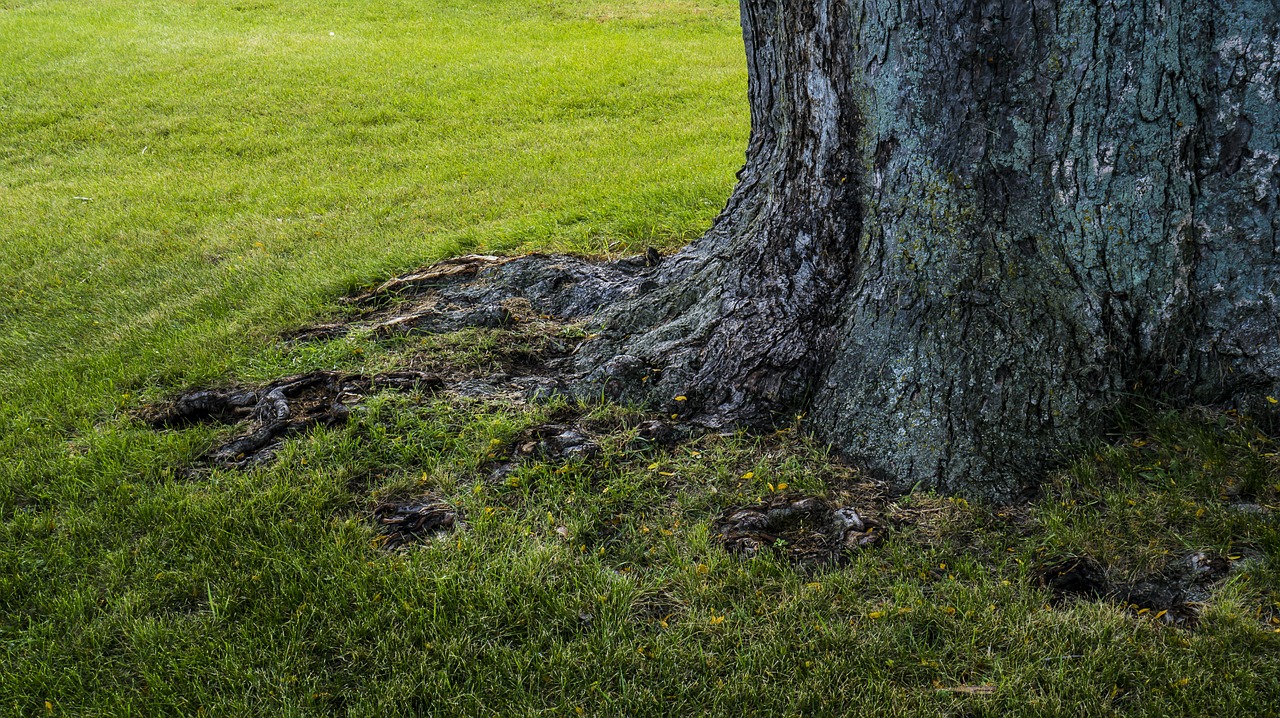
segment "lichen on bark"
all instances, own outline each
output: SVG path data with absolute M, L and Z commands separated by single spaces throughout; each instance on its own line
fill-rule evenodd
M 1273 289 L 1280 278 L 1275 226 L 1252 232 L 1275 208 L 1275 175 L 1248 188 L 1262 203 L 1214 211 L 1246 190 L 1218 160 L 1240 103 L 1267 125 L 1272 154 L 1280 127 L 1263 79 L 1276 67 L 1277 8 L 1271 3 L 1145 2 L 924 3 L 913 13 L 899 2 L 866 3 L 857 45 L 868 88 L 863 152 L 874 168 L 860 196 L 866 215 L 860 278 L 844 299 L 846 322 L 815 406 L 823 432 L 848 451 L 859 452 L 899 481 L 999 495 L 1034 477 L 1064 451 L 1091 437 L 1109 411 L 1141 391 L 1175 403 L 1230 399 L 1258 404 L 1280 376 Z M 1233 322 L 1218 318 L 1227 306 L 1212 299 L 1213 285 L 1222 282 L 1253 300 Z M 1253 56 L 1253 68 L 1223 56 L 1234 46 L 1270 48 Z M 1260 323 L 1271 329 L 1234 342 L 1240 326 Z M 1216 263 L 1252 273 L 1250 279 L 1212 268 Z M 1259 143 L 1242 163 L 1256 165 Z

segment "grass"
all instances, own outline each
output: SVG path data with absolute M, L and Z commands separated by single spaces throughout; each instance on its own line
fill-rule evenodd
M 635 447 L 636 410 L 620 406 L 517 408 L 418 395 L 377 395 L 345 425 L 290 440 L 277 463 L 248 472 L 188 470 L 226 430 L 151 431 L 132 416 L 145 403 L 190 385 L 337 367 L 378 369 L 407 360 L 487 367 L 514 337 L 484 330 L 421 344 L 353 338 L 286 346 L 272 338 L 331 312 L 337 295 L 447 254 L 545 249 L 615 254 L 679 245 L 702 231 L 728 194 L 746 140 L 745 78 L 735 4 L 721 0 L 493 2 L 22 2 L 0 2 L 0 637 L 0 713 L 18 715 L 1264 715 L 1280 713 L 1280 534 L 1277 441 L 1239 417 L 1147 415 L 1061 472 L 1030 506 L 991 507 L 925 494 L 862 498 L 895 526 L 888 540 L 840 567 L 798 568 L 771 553 L 743 561 L 718 547 L 711 523 L 723 510 L 787 490 L 838 497 L 861 479 L 794 431 L 770 437 L 710 436 L 672 450 Z M 1115 601 L 1056 601 L 1036 580 L 1037 567 L 1058 556 L 1093 556 L 1116 578 L 1151 576 L 1193 550 L 1232 556 L 1235 568 L 1204 603 L 1196 628 L 1177 628 Z M 527 428 L 557 414 L 585 412 L 602 450 L 595 460 L 530 462 L 503 480 L 488 480 L 490 464 Z M 432 492 L 461 509 L 468 528 L 396 553 L 381 549 L 368 515 L 376 501 Z M 951 690 L 991 685 L 990 695 Z

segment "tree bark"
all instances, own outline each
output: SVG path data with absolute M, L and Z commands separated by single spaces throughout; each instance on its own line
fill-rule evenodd
M 578 362 L 591 387 L 653 401 L 709 426 L 765 424 L 807 409 L 813 431 L 905 489 L 915 485 L 1003 499 L 1035 480 L 1068 450 L 1095 435 L 1110 411 L 1140 393 L 1177 404 L 1230 402 L 1247 411 L 1267 411 L 1280 390 L 1280 214 L 1280 5 L 1274 0 L 991 0 L 741 0 L 752 125 L 745 166 L 727 206 L 704 237 L 663 262 L 633 297 L 600 313 L 600 337 L 583 345 Z

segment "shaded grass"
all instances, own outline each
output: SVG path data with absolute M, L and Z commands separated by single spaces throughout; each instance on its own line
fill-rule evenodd
M 732 2 L 281 3 L 266 1 L 159 3 L 0 2 L 0 391 L 0 713 L 32 714 L 667 715 L 1268 715 L 1280 710 L 1276 441 L 1237 417 L 1151 415 L 1059 474 L 1031 506 L 993 508 L 921 493 L 890 499 L 856 492 L 861 478 L 794 431 L 770 437 L 712 436 L 669 450 L 635 445 L 636 410 L 625 407 L 506 407 L 420 395 L 374 397 L 343 427 L 291 439 L 275 464 L 246 473 L 200 469 L 196 461 L 227 429 L 152 432 L 130 416 L 144 402 L 185 385 L 338 368 L 376 371 L 409 358 L 484 371 L 501 364 L 513 338 L 489 331 L 376 343 L 364 337 L 280 346 L 271 336 L 328 310 L 336 294 L 450 253 L 545 248 L 614 253 L 677 245 L 700 232 L 726 196 L 746 137 L 740 41 Z M 796 569 L 770 553 L 744 561 L 719 549 L 710 524 L 725 509 L 765 498 L 784 483 L 792 491 L 858 499 L 894 521 L 889 541 L 839 567 Z M 1053 556 L 1092 555 L 1118 576 L 1142 575 L 1198 549 L 1240 557 L 1188 631 L 1110 602 L 1052 604 L 1034 575 Z M 380 499 L 438 493 L 462 510 L 468 529 L 392 554 L 382 550 L 368 514 Z M 505 478 L 490 473 L 523 429 L 565 414 L 584 414 L 602 449 L 593 461 L 530 461 Z M 985 697 L 946 689 L 994 685 Z
M 1272 512 L 1280 500 L 1274 441 L 1241 422 L 1159 415 L 1054 477 L 1043 496 L 1028 506 L 992 507 L 923 493 L 889 498 L 865 489 L 865 480 L 792 429 L 764 437 L 713 434 L 667 450 L 636 441 L 641 412 L 624 407 L 551 404 L 528 408 L 424 395 L 383 394 L 364 404 L 345 428 L 316 431 L 287 443 L 278 463 L 248 473 L 185 468 L 218 432 L 202 428 L 154 433 L 129 420 L 109 423 L 60 460 L 61 490 L 75 484 L 76 504 L 58 499 L 14 507 L 5 524 L 4 643 L 12 670 L 4 678 L 15 709 L 36 710 L 47 695 L 74 714 L 137 712 L 424 714 L 831 714 L 852 710 L 892 714 L 1148 715 L 1267 712 L 1275 707 L 1280 670 L 1280 596 L 1274 562 L 1280 530 Z M 771 551 L 748 561 L 724 553 L 710 526 L 729 507 L 757 502 L 785 484 L 788 491 L 841 497 L 893 526 L 889 540 L 837 567 L 795 568 Z M 1055 556 L 1090 555 L 1118 574 L 1141 574 L 1200 550 L 1223 552 L 1237 565 L 1200 609 L 1200 624 L 1189 631 L 1107 601 L 1054 601 L 1036 582 L 1037 569 Z M 443 496 L 463 513 L 466 529 L 388 554 L 369 518 L 374 504 L 429 494 Z M 510 474 L 494 474 L 526 428 L 552 419 L 591 430 L 601 452 L 590 460 L 529 459 Z M 511 344 L 506 332 L 487 330 L 431 339 L 433 354 L 475 348 L 479 367 Z M 421 344 L 394 343 L 359 354 L 376 367 L 418 353 Z M 1246 464 L 1259 476 L 1249 494 L 1234 493 Z M 322 344 L 281 349 L 279 356 L 327 354 Z M 946 689 L 991 685 L 991 695 L 960 695 Z M 1267 513 L 1241 511 L 1244 499 Z

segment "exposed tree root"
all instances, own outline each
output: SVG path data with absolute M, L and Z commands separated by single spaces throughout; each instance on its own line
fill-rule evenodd
M 237 435 L 201 458 L 211 466 L 246 469 L 271 460 L 283 439 L 315 426 L 344 424 L 352 406 L 377 390 L 423 390 L 461 400 L 519 404 L 558 394 L 579 399 L 647 398 L 661 414 L 625 427 L 633 435 L 624 453 L 667 450 L 706 431 L 708 407 L 682 395 L 666 396 L 672 387 L 661 357 L 616 356 L 601 362 L 613 344 L 607 339 L 593 346 L 595 330 L 587 322 L 614 316 L 651 290 L 663 270 L 653 255 L 600 264 L 573 257 L 533 255 L 508 260 L 484 256 L 463 257 L 400 277 L 348 301 L 357 311 L 349 321 L 321 325 L 289 337 L 294 342 L 327 340 L 349 333 L 405 348 L 405 370 L 374 375 L 328 371 L 288 377 L 267 384 L 192 391 L 143 413 L 155 428 L 179 428 L 199 423 L 238 424 Z M 841 564 L 856 552 L 886 540 L 888 527 L 915 524 L 914 542 L 933 543 L 932 527 L 950 524 L 965 503 L 955 498 L 908 510 L 889 503 L 885 481 L 843 485 L 837 479 L 828 498 L 785 493 L 723 512 L 712 524 L 713 538 L 726 550 L 746 559 L 769 551 L 807 569 Z M 1059 601 L 1071 598 L 1112 601 L 1176 625 L 1193 626 L 1211 588 L 1230 570 L 1225 558 L 1197 552 L 1155 574 L 1117 579 L 1093 559 L 1075 557 L 1044 563 L 1034 579 Z M 589 464 L 607 453 L 609 435 L 619 427 L 583 419 L 581 405 L 570 404 L 490 453 L 486 482 L 502 481 L 524 462 Z M 370 514 L 383 548 L 391 549 L 465 527 L 460 512 L 436 495 L 379 503 Z M 602 553 L 625 538 L 620 533 L 628 507 L 582 532 L 583 546 Z M 474 337 L 491 343 L 466 367 L 449 366 L 457 346 Z M 367 476 L 350 486 L 354 493 L 368 493 Z M 664 620 L 665 605 L 654 608 L 654 620 Z M 562 525 L 555 530 L 568 541 L 570 531 Z M 635 326 L 647 326 L 651 318 L 636 317 Z M 455 337 L 428 337 L 470 329 Z M 422 344 L 400 340 L 420 334 Z M 430 355 L 434 348 L 446 347 L 442 357 Z
M 236 388 L 191 391 L 180 396 L 167 405 L 152 407 L 145 412 L 147 420 L 156 428 L 171 428 L 200 423 L 247 424 L 245 430 L 204 457 L 209 464 L 226 468 L 245 468 L 271 461 L 282 438 L 318 425 L 331 426 L 344 423 L 349 415 L 349 407 L 373 392 L 381 390 L 436 390 L 442 383 L 437 376 L 414 371 L 400 371 L 370 376 L 328 372 L 318 372 L 285 378 L 257 388 Z
M 1069 557 L 1044 562 L 1037 571 L 1037 580 L 1040 586 L 1051 591 L 1055 602 L 1076 599 L 1115 601 L 1141 614 L 1151 612 L 1166 623 L 1188 627 L 1194 626 L 1199 616 L 1199 604 L 1210 596 L 1210 588 L 1231 572 L 1231 564 L 1225 557 L 1210 552 L 1195 552 L 1170 563 L 1163 571 L 1129 579 L 1112 578 L 1100 563 L 1088 556 Z
M 714 528 L 727 551 L 750 557 L 766 549 L 778 550 L 795 563 L 817 565 L 841 562 L 852 551 L 878 543 L 887 536 L 887 529 L 877 521 L 861 516 L 853 507 L 837 507 L 815 496 L 778 495 L 763 503 L 731 509 L 716 522 Z
M 360 330 L 379 338 L 400 335 L 449 333 L 469 328 L 507 329 L 536 324 L 543 340 L 533 355 L 525 355 L 509 367 L 515 373 L 499 372 L 478 376 L 456 373 L 447 379 L 438 373 L 411 370 L 368 376 L 331 371 L 288 377 L 260 387 L 235 387 L 191 391 L 145 411 L 143 418 L 156 428 L 174 428 L 197 423 L 245 424 L 244 430 L 203 457 L 208 464 L 225 468 L 249 468 L 271 460 L 282 438 L 317 425 L 333 426 L 347 420 L 349 406 L 380 389 L 446 390 L 459 397 L 518 402 L 571 393 L 575 378 L 571 357 L 581 339 L 562 335 L 566 324 L 590 316 L 602 306 L 633 293 L 657 260 L 651 255 L 601 264 L 571 257 L 535 255 L 511 259 L 474 255 L 452 259 L 389 281 L 375 290 L 346 300 L 362 310 L 350 321 L 317 325 L 287 337 L 292 342 L 327 340 Z M 520 444 L 526 454 L 587 455 L 594 446 L 571 426 L 551 426 Z M 654 433 L 674 434 L 655 423 Z
M 519 391 L 539 395 L 561 393 L 578 398 L 641 401 L 686 423 L 717 428 L 733 425 L 767 425 L 781 405 L 771 399 L 758 405 L 728 379 L 719 382 L 697 356 L 706 339 L 698 326 L 715 313 L 716 297 L 700 296 L 699 286 L 712 284 L 712 274 L 691 283 L 688 278 L 716 264 L 707 257 L 694 260 L 682 254 L 679 261 L 667 262 L 653 250 L 644 255 L 604 263 L 571 256 L 535 254 L 512 258 L 470 254 L 397 277 L 346 301 L 360 311 L 351 321 L 318 325 L 291 336 L 292 340 L 328 339 L 356 331 L 370 332 L 377 337 L 447 333 L 469 328 L 509 328 L 533 320 L 583 325 L 588 332 L 581 342 L 540 368 L 539 380 L 516 376 Z M 457 390 L 477 396 L 491 395 L 498 391 L 481 379 Z M 649 316 L 654 306 L 665 304 L 671 292 L 670 311 L 661 316 Z M 678 314 L 687 309 L 690 323 L 685 334 Z M 766 368 L 760 366 L 758 382 L 770 382 Z M 771 397 L 788 391 L 757 388 Z M 778 316 L 778 326 L 792 321 Z
M 460 529 L 463 525 L 459 511 L 437 497 L 425 496 L 406 503 L 383 503 L 373 509 L 373 517 L 381 532 L 383 549 L 393 549 L 414 541 Z
M 600 263 L 570 256 L 534 254 L 511 258 L 472 254 L 448 260 L 389 280 L 373 290 L 344 301 L 359 310 L 353 321 L 318 325 L 293 335 L 292 339 L 332 338 L 356 330 L 372 330 L 378 337 L 406 333 L 445 333 L 471 327 L 500 328 L 536 317 L 571 322 L 589 318 L 602 308 L 637 294 L 652 269 L 652 259 L 645 256 Z

